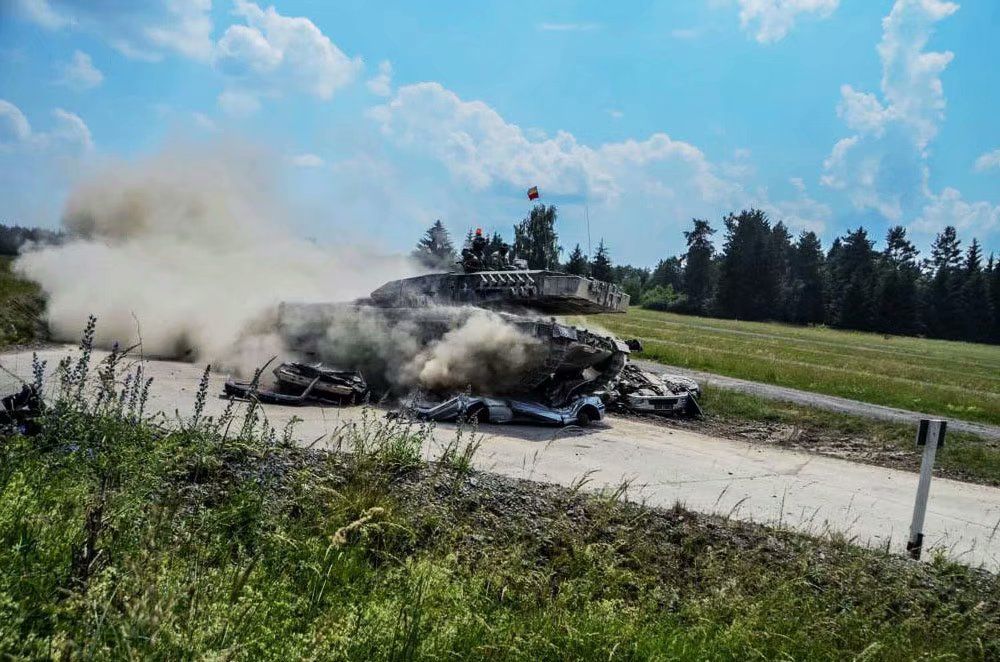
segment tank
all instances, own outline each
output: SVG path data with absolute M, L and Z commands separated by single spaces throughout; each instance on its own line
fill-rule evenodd
M 281 317 L 289 343 L 309 357 L 330 360 L 323 355 L 324 331 L 339 318 L 358 313 L 375 318 L 390 328 L 406 328 L 421 347 L 430 345 L 461 324 L 478 309 L 490 310 L 506 323 L 537 341 L 540 355 L 532 365 L 510 379 L 479 386 L 479 395 L 530 397 L 553 407 L 564 406 L 575 398 L 604 392 L 616 382 L 627 362 L 629 346 L 615 337 L 558 321 L 555 316 L 626 312 L 630 296 L 613 284 L 550 270 L 507 269 L 429 274 L 387 282 L 372 292 L 369 298 L 350 304 L 282 304 Z M 380 386 L 378 373 L 392 366 L 391 357 L 380 357 L 377 365 L 366 365 L 366 376 L 376 389 Z M 333 359 L 344 368 L 344 362 L 339 356 Z M 385 383 L 382 390 L 391 390 L 392 384 Z

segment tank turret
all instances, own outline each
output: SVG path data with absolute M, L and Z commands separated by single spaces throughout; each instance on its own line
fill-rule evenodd
M 575 275 L 543 270 L 498 270 L 467 273 L 432 274 L 391 281 L 372 292 L 371 300 L 374 305 L 387 308 L 414 308 L 436 305 L 476 306 L 496 310 L 520 311 L 533 310 L 546 314 L 571 315 L 627 312 L 630 297 L 616 285 Z

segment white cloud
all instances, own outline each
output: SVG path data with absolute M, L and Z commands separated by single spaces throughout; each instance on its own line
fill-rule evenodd
M 281 16 L 272 6 L 265 9 L 245 0 L 235 0 L 234 13 L 244 20 L 245 24 L 234 24 L 227 28 L 217 45 L 215 61 L 218 68 L 236 81 L 244 96 L 252 94 L 256 97 L 277 95 L 287 91 L 302 92 L 324 100 L 330 99 L 337 90 L 352 82 L 364 66 L 360 57 L 348 58 L 309 18 Z
M 89 55 L 76 49 L 71 60 L 60 67 L 61 75 L 57 82 L 73 89 L 80 91 L 91 89 L 100 85 L 104 78 L 102 72 L 95 67 Z
M 247 117 L 254 114 L 260 109 L 261 105 L 259 98 L 253 93 L 240 90 L 230 89 L 224 91 L 218 95 L 217 100 L 220 108 L 227 114 L 234 117 Z
M 947 186 L 939 195 L 929 195 L 929 202 L 924 207 L 920 216 L 911 226 L 914 230 L 930 233 L 940 232 L 945 226 L 950 225 L 962 230 L 980 235 L 984 235 L 1000 229 L 1000 206 L 984 201 L 966 202 L 959 191 Z
M 60 108 L 55 109 L 52 113 L 54 120 L 52 128 L 48 133 L 35 131 L 22 111 L 11 102 L 0 99 L 0 150 L 4 151 L 21 150 L 35 152 L 56 149 L 62 151 L 86 151 L 93 147 L 91 132 L 84 121 L 78 115 Z
M 959 9 L 957 5 L 939 0 L 897 0 L 882 23 L 883 33 L 877 49 L 882 64 L 881 95 L 857 90 L 849 84 L 842 85 L 837 112 L 854 134 L 837 142 L 823 164 L 822 185 L 844 191 L 857 209 L 873 209 L 890 221 L 899 221 L 908 213 L 913 213 L 924 204 L 927 194 L 925 182 L 927 147 L 936 135 L 944 116 L 945 100 L 940 75 L 952 58 L 951 52 L 928 52 L 924 50 L 937 23 Z
M 754 32 L 755 39 L 760 43 L 772 43 L 782 40 L 794 26 L 796 18 L 801 14 L 813 14 L 821 18 L 829 17 L 838 7 L 839 0 L 739 0 L 741 26 L 746 30 Z
M 78 115 L 57 107 L 53 112 L 56 122 L 51 134 L 52 139 L 63 142 L 69 145 L 74 145 L 87 150 L 93 147 L 92 135 L 86 123 Z
M 379 65 L 379 70 L 377 75 L 367 81 L 366 85 L 369 91 L 378 96 L 386 97 L 390 96 L 392 92 L 391 85 L 393 71 L 391 63 L 387 60 L 383 60 Z
M 210 60 L 213 46 L 212 41 L 211 0 L 165 0 L 161 2 L 117 2 L 112 6 L 99 2 L 82 2 L 75 0 L 13 0 L 14 7 L 19 15 L 49 30 L 78 30 L 97 36 L 127 57 L 148 61 L 159 61 L 168 52 L 203 61 Z
M 820 234 L 826 231 L 827 225 L 833 217 L 832 209 L 826 204 L 818 201 L 809 196 L 804 182 L 802 178 L 793 177 L 789 180 L 796 192 L 796 196 L 788 200 L 770 201 L 766 188 L 759 191 L 757 198 L 753 201 L 754 205 L 767 212 L 773 221 L 782 221 L 792 232 L 807 230 Z
M 936 135 L 939 123 L 944 119 L 945 100 L 940 75 L 954 57 L 951 52 L 924 52 L 925 48 L 936 23 L 958 10 L 958 4 L 936 0 L 897 0 L 890 13 L 883 21 L 883 38 L 877 48 L 883 67 L 882 90 L 889 109 L 913 131 L 914 139 L 921 150 Z
M 47 29 L 54 30 L 63 28 L 71 24 L 71 18 L 58 12 L 52 8 L 47 0 L 12 0 L 12 6 L 21 16 Z
M 882 105 L 874 94 L 855 91 L 852 86 L 846 84 L 841 86 L 841 101 L 838 105 L 837 110 L 838 116 L 842 118 L 849 128 L 865 133 L 870 133 L 880 137 L 884 132 L 885 125 L 894 118 L 895 112 L 893 108 L 887 108 Z
M 596 30 L 600 26 L 596 23 L 588 22 L 581 23 L 577 22 L 553 23 L 555 22 L 544 22 L 537 25 L 537 29 L 541 31 L 562 32 L 580 32 Z
M 624 117 L 624 112 L 620 110 L 616 109 L 610 109 L 606 112 L 608 112 L 609 116 L 616 120 Z
M 718 176 L 705 155 L 695 146 L 657 133 L 642 141 L 630 140 L 593 147 L 579 143 L 572 134 L 561 130 L 552 137 L 532 139 L 518 126 L 507 122 L 491 107 L 480 101 L 465 101 L 436 82 L 427 82 L 400 87 L 389 103 L 373 108 L 370 114 L 379 124 L 384 135 L 395 143 L 429 154 L 445 166 L 455 178 L 479 190 L 498 184 L 514 187 L 536 185 L 552 194 L 581 195 L 606 202 L 618 199 L 626 188 L 672 193 L 675 187 L 703 201 L 717 202 L 733 194 L 736 187 Z
M 303 153 L 291 157 L 290 161 L 294 166 L 306 168 L 318 168 L 324 166 L 324 160 L 320 157 L 311 153 Z
M 990 152 L 984 153 L 977 158 L 974 165 L 974 169 L 978 172 L 982 172 L 991 169 L 1000 169 L 1000 149 L 997 149 Z
M 32 132 L 27 118 L 17 106 L 0 98 L 0 147 L 9 147 L 27 141 Z
M 151 25 L 144 30 L 146 37 L 155 45 L 194 59 L 208 60 L 212 52 L 211 36 L 213 25 L 210 17 L 211 0 L 165 0 L 165 5 L 170 19 Z

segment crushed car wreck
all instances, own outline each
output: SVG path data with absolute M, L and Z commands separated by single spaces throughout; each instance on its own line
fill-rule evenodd
M 273 371 L 276 385 L 272 388 L 257 387 L 251 382 L 244 382 L 228 379 L 223 390 L 229 396 L 244 399 L 252 397 L 263 403 L 287 405 L 320 404 L 347 405 L 359 404 L 366 401 L 369 395 L 369 388 L 360 370 L 341 370 L 318 364 L 309 364 L 291 362 L 279 364 Z
M 279 310 L 279 327 L 285 344 L 299 356 L 318 363 L 285 363 L 274 369 L 275 387 L 255 390 L 261 402 L 294 405 L 322 403 L 351 404 L 376 396 L 404 403 L 403 410 L 421 418 L 439 421 L 474 418 L 486 423 L 527 422 L 561 425 L 585 425 L 602 419 L 606 409 L 672 415 L 700 415 L 697 384 L 657 377 L 629 364 L 629 354 L 642 346 L 633 340 L 628 343 L 606 333 L 560 322 L 553 316 L 627 312 L 630 296 L 614 284 L 556 271 L 525 269 L 520 261 L 510 259 L 506 251 L 494 256 L 473 245 L 465 254 L 459 270 L 389 281 L 355 303 L 282 303 Z M 531 348 L 531 360 L 512 367 L 504 349 L 482 356 L 477 343 L 465 344 L 466 360 L 491 378 L 484 382 L 436 384 L 416 383 L 399 378 L 407 363 L 382 345 L 346 356 L 330 352 L 331 329 L 342 329 L 333 346 L 363 344 L 374 328 L 390 330 L 385 335 L 404 333 L 417 352 L 431 351 L 476 315 L 489 314 L 490 324 L 507 328 Z M 229 380 L 225 393 L 237 397 L 249 397 L 252 384 Z M 361 319 L 351 326 L 345 319 Z
M 415 401 L 406 408 L 418 419 L 445 422 L 464 420 L 485 423 L 533 423 L 547 425 L 563 426 L 572 424 L 584 427 L 603 419 L 605 410 L 604 402 L 597 395 L 589 395 L 572 398 L 566 406 L 550 407 L 536 401 L 511 398 L 498 398 L 464 395 L 457 395 L 443 402 Z
M 656 374 L 643 370 L 634 364 L 626 365 L 614 386 L 614 397 L 610 398 L 611 407 L 616 411 L 664 415 L 701 416 L 701 409 L 698 400 L 701 394 L 699 385 L 693 380 L 679 375 Z
M 0 398 L 0 430 L 11 430 L 23 435 L 31 435 L 38 432 L 38 418 L 42 415 L 44 407 L 43 401 L 34 387 L 25 383 L 19 392 Z

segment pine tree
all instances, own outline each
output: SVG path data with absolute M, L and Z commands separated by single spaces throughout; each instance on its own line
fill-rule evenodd
M 824 274 L 824 257 L 820 240 L 814 232 L 803 230 L 792 251 L 790 259 L 790 277 L 791 281 L 788 311 L 790 321 L 801 324 L 820 324 L 825 320 L 826 297 L 826 288 Z
M 771 228 L 767 215 L 760 209 L 743 210 L 739 215 L 731 214 L 724 219 L 727 232 L 721 261 L 716 306 L 721 315 L 742 319 L 768 319 L 772 316 L 778 302 L 778 283 L 775 279 L 776 270 L 771 262 L 772 255 Z
M 686 256 L 683 277 L 687 311 L 697 314 L 704 314 L 712 294 L 713 280 L 713 261 L 714 247 L 711 242 L 711 236 L 715 231 L 706 220 L 693 219 L 693 226 L 692 230 L 684 232 L 688 248 Z
M 603 238 L 602 238 L 592 261 L 591 260 L 590 273 L 591 277 L 597 280 L 608 282 L 613 282 L 613 275 L 612 264 L 606 247 Z
M 559 265 L 559 254 L 558 237 L 554 227 L 557 212 L 555 206 L 536 205 L 531 211 L 529 216 L 514 226 L 514 253 L 517 258 L 525 259 L 530 269 L 557 269 Z
M 683 282 L 683 270 L 681 258 L 676 257 L 672 257 L 665 259 L 661 259 L 657 264 L 651 275 L 649 283 L 649 287 L 665 287 L 669 286 L 675 291 L 680 290 Z
M 792 287 L 790 270 L 792 249 L 791 236 L 783 222 L 779 221 L 772 228 L 768 246 L 768 267 L 771 272 L 768 280 L 774 284 L 776 296 L 771 308 L 770 316 L 784 320 L 789 319 L 790 313 L 788 305 L 791 299 Z
M 988 272 L 989 274 L 989 290 L 990 294 L 989 298 L 993 315 L 991 337 L 991 342 L 1000 343 L 1000 260 L 996 260 L 991 253 Z
M 932 336 L 944 338 L 958 338 L 963 335 L 964 327 L 962 319 L 963 307 L 961 303 L 962 289 L 961 250 L 956 228 L 948 226 L 937 235 L 932 246 L 931 268 L 932 276 L 927 293 L 927 327 Z
M 828 260 L 831 280 L 834 287 L 835 299 L 832 319 L 835 325 L 846 328 L 866 330 L 872 328 L 874 301 L 875 259 L 873 244 L 864 228 L 860 227 L 856 230 L 848 232 L 837 246 L 836 254 L 831 249 L 831 256 Z
M 583 254 L 580 245 L 576 244 L 575 248 L 571 253 L 568 261 L 565 267 L 565 271 L 570 274 L 583 276 L 587 276 L 589 272 L 589 263 L 586 255 Z
M 428 269 L 441 270 L 453 268 L 458 258 L 448 232 L 440 220 L 436 220 L 419 241 L 413 252 L 412 256 Z
M 967 250 L 961 274 L 962 283 L 961 296 L 963 335 L 965 339 L 977 342 L 984 342 L 990 338 L 993 313 L 989 293 L 989 284 L 982 268 L 982 253 L 978 241 L 974 238 Z
M 921 330 L 919 284 L 920 272 L 916 259 L 919 252 L 907 238 L 905 227 L 895 226 L 888 230 L 886 238 L 886 247 L 880 257 L 875 295 L 875 315 L 874 328 L 882 332 L 901 334 L 916 334 Z

